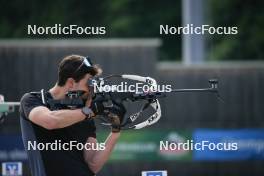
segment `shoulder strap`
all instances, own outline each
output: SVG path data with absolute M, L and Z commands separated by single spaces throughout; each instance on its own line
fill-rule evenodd
M 42 103 L 46 105 L 47 104 L 46 99 L 46 92 L 45 94 L 44 89 L 41 89 L 41 95 Z
M 40 89 L 42 90 L 38 92 L 30 92 L 31 95 L 35 95 L 39 97 L 40 98 L 41 98 L 42 103 L 45 105 L 47 105 L 47 100 L 48 96 L 47 98 L 47 92 L 44 91 L 44 89 Z

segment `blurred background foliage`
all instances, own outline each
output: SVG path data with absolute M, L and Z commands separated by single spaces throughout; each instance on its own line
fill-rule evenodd
M 228 59 L 237 60 L 264 60 L 264 1 L 254 0 L 244 0 L 246 1 L 235 0 L 229 1 L 231 0 L 207 0 L 209 14 L 207 18 L 209 23 L 214 26 L 237 26 L 239 31 L 238 35 L 224 35 L 226 36 L 218 35 L 211 35 L 207 43 L 209 48 L 209 58 L 216 60 L 230 60 Z
M 92 37 L 119 38 L 135 38 L 157 37 L 162 39 L 163 45 L 160 50 L 160 60 L 181 60 L 181 35 L 159 36 L 159 25 L 166 24 L 173 26 L 181 26 L 181 1 L 167 0 L 162 1 L 156 0 L 149 1 L 145 0 L 138 1 L 134 0 L 103 0 L 99 1 L 93 0 L 86 1 L 66 0 L 47 0 L 43 1 L 39 0 L 1 0 L 0 13 L 0 38 L 92 38 L 89 36 L 81 36 L 73 35 L 69 36 L 55 35 L 53 36 L 49 35 L 27 36 L 27 24 L 34 24 L 44 26 L 53 26 L 57 24 L 67 25 L 74 24 L 82 26 L 106 26 L 107 30 L 107 34 L 103 36 L 92 36 Z M 264 60 L 264 1 L 256 0 L 247 0 L 243 1 L 237 0 L 205 0 L 205 24 L 209 24 L 215 26 L 238 26 L 239 32 L 237 35 L 206 35 L 207 60 Z

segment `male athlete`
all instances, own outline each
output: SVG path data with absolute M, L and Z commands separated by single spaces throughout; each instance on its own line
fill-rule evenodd
M 97 143 L 94 120 L 95 116 L 104 114 L 104 106 L 100 100 L 95 99 L 91 99 L 91 91 L 87 83 L 96 75 L 100 73 L 100 68 L 92 64 L 89 58 L 76 55 L 71 55 L 64 58 L 60 63 L 58 69 L 58 79 L 56 84 L 48 91 L 26 93 L 21 99 L 20 116 L 22 135 L 25 148 L 27 152 L 32 175 L 33 176 L 88 176 L 95 175 L 102 167 L 109 157 L 120 135 L 120 129 L 118 126 L 125 114 L 125 108 L 121 105 L 115 104 L 108 109 L 108 116 L 113 121 L 112 130 L 105 142 L 104 150 L 89 150 L 85 148 L 80 151 L 76 146 L 71 149 L 67 148 L 72 141 L 90 146 Z M 58 109 L 56 110 L 50 109 L 49 100 L 59 100 L 64 99 L 68 91 L 78 91 L 85 91 L 82 97 L 86 102 L 86 106 L 78 109 Z M 61 150 L 54 150 L 50 148 L 34 149 L 28 147 L 34 143 L 45 145 L 57 142 L 65 147 Z

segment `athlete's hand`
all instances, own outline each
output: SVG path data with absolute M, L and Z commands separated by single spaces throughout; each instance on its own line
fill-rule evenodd
M 113 105 L 114 106 L 110 108 L 109 111 L 108 117 L 110 122 L 111 122 L 112 126 L 112 132 L 120 132 L 121 128 L 121 125 L 125 115 L 126 111 L 126 110 L 123 104 L 118 104 L 114 103 Z
M 93 112 L 95 116 L 98 115 L 104 115 L 104 112 L 105 108 L 103 104 L 104 99 L 100 96 L 96 96 L 95 98 L 91 100 L 90 107 Z

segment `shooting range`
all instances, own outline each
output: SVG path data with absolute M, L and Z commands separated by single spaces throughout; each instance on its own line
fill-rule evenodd
M 45 3 L 42 10 L 40 1 L 32 2 L 32 7 L 21 7 L 19 2 L 7 2 L 6 4 L 14 14 L 2 8 L 0 20 L 0 127 L 0 158 L 1 168 L 5 167 L 10 162 L 17 162 L 20 170 L 23 166 L 23 176 L 31 176 L 27 155 L 22 142 L 19 112 L 20 99 L 25 93 L 33 91 L 48 90 L 56 84 L 58 64 L 65 56 L 75 54 L 90 57 L 94 63 L 99 64 L 103 70 L 103 76 L 119 74 L 137 75 L 154 78 L 158 85 L 170 84 L 173 89 L 196 89 L 209 88 L 214 85 L 207 81 L 211 79 L 218 80 L 217 93 L 207 92 L 177 92 L 169 94 L 164 98 L 159 99 L 161 110 L 161 117 L 155 124 L 136 130 L 123 130 L 119 139 L 109 159 L 96 176 L 114 176 L 123 175 L 130 176 L 151 175 L 186 176 L 198 175 L 219 176 L 237 175 L 242 176 L 264 175 L 263 163 L 264 159 L 264 91 L 264 41 L 263 32 L 264 22 L 263 1 L 243 1 L 191 0 L 154 2 L 150 4 L 146 2 L 127 1 L 103 1 L 99 2 L 86 2 L 74 3 L 70 1 L 62 2 L 58 1 Z M 74 24 L 81 26 L 106 26 L 106 34 L 102 35 L 54 35 L 50 34 L 27 35 L 27 28 L 29 24 L 37 24 L 41 26 L 67 25 Z M 167 25 L 176 27 L 191 24 L 195 26 L 209 25 L 215 27 L 222 26 L 237 26 L 238 34 L 160 34 L 160 25 Z M 214 143 L 237 143 L 237 150 L 192 150 L 160 149 L 160 141 L 167 141 L 171 143 L 208 141 Z M 97 130 L 96 134 L 98 141 L 103 142 L 109 133 L 109 129 L 96 122 Z M 63 3 L 62 9 L 54 10 L 50 7 Z M 137 111 L 135 107 L 129 106 L 128 111 Z M 66 14 L 71 8 L 76 14 Z M 37 10 L 41 15 L 37 16 Z

